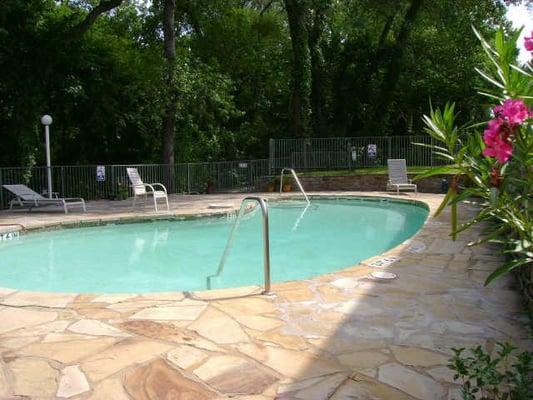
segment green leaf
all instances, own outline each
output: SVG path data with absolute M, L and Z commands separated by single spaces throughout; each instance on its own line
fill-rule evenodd
M 503 102 L 505 99 L 505 97 L 492 94 L 489 93 L 484 91 L 478 91 L 477 93 L 484 96 L 494 99 L 500 102 Z
M 436 167 L 424 172 L 417 175 L 413 178 L 413 181 L 418 181 L 418 180 L 437 175 L 448 175 L 450 172 L 450 166 L 444 166 L 440 167 Z
M 505 86 L 494 78 L 489 75 L 478 68 L 476 66 L 475 71 L 477 72 L 485 79 L 489 82 L 498 87 L 501 89 L 505 89 Z
M 455 241 L 457 237 L 457 224 L 458 226 L 457 219 L 457 203 L 453 202 L 451 205 L 451 227 L 452 231 L 451 235 L 453 240 Z M 455 196 L 455 192 L 454 190 L 451 199 L 452 201 Z
M 435 212 L 434 217 L 436 217 L 440 215 L 440 214 L 448 204 L 450 197 L 451 199 L 452 188 L 449 188 L 449 189 L 445 196 L 443 200 Z
M 527 263 L 527 260 L 521 259 L 515 259 L 517 260 L 513 260 L 506 263 L 502 266 L 497 269 L 488 276 L 484 284 L 486 286 L 488 285 L 496 279 L 518 267 L 519 267 Z

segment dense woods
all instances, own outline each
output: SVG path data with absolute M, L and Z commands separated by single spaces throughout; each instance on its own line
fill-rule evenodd
M 470 25 L 476 26 L 484 36 L 491 37 L 494 29 L 505 24 L 505 5 L 495 0 L 156 0 L 149 2 L 118 0 L 5 0 L 0 3 L 0 166 L 42 164 L 42 134 L 39 119 L 44 112 L 53 115 L 52 135 L 54 164 L 202 161 L 262 157 L 268 154 L 268 138 L 414 134 L 422 131 L 421 115 L 428 110 L 429 100 L 438 105 L 450 99 L 456 102 L 464 120 L 482 117 L 485 107 L 475 90 L 479 82 L 474 67 L 485 60 Z

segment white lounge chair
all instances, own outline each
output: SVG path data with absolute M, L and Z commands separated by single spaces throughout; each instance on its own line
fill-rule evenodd
M 388 170 L 389 178 L 387 185 L 387 190 L 396 190 L 398 195 L 401 189 L 408 190 L 414 190 L 417 194 L 417 185 L 412 183 L 412 180 L 408 179 L 407 173 L 406 160 L 404 159 L 387 159 L 388 166 Z
M 148 195 L 152 195 L 153 199 L 155 210 L 158 211 L 157 199 L 165 199 L 167 210 L 169 210 L 169 205 L 167 191 L 165 186 L 161 183 L 157 183 L 145 184 L 140 177 L 137 168 L 127 168 L 127 173 L 130 180 L 134 195 L 133 204 L 135 208 L 137 197 L 144 197 L 145 204 Z M 155 187 L 159 187 L 163 190 L 156 190 Z
M 9 202 L 10 210 L 15 205 L 22 207 L 28 207 L 30 211 L 34 208 L 53 205 L 62 207 L 66 215 L 68 212 L 68 208 L 74 206 L 80 206 L 86 213 L 86 206 L 83 198 L 49 198 L 45 197 L 22 184 L 16 184 L 14 185 L 3 185 L 4 188 L 13 194 L 16 197 Z

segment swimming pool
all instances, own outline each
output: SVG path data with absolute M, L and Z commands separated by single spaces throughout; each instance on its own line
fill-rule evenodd
M 125 293 L 201 290 L 207 289 L 207 277 L 215 274 L 234 220 L 224 217 L 205 218 L 134 223 L 43 231 L 20 236 L 18 240 L 0 242 L 0 286 L 28 290 L 63 292 Z M 285 202 L 270 203 L 270 241 L 272 282 L 308 278 L 341 269 L 383 252 L 405 241 L 420 229 L 428 214 L 428 209 L 419 204 L 366 198 L 339 199 L 315 199 L 309 208 L 289 206 Z M 211 280 L 212 288 L 221 288 L 263 284 L 261 213 L 256 210 L 244 216 L 236 234 L 234 244 L 222 273 Z

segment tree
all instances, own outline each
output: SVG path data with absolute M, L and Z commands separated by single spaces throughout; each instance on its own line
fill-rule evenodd
M 41 115 L 48 112 L 54 117 L 52 156 L 56 164 L 162 162 L 184 162 L 268 156 L 268 138 L 421 133 L 420 115 L 426 110 L 429 97 L 435 105 L 451 97 L 462 111 L 459 123 L 485 115 L 485 105 L 474 93 L 479 80 L 472 68 L 484 59 L 470 27 L 473 23 L 488 38 L 497 26 L 505 25 L 505 5 L 494 0 L 442 0 L 436 3 L 419 0 L 183 0 L 143 2 L 135 0 L 3 0 L 0 13 L 0 165 L 43 164 Z M 422 2 L 411 25 L 406 22 L 408 8 L 414 13 L 415 1 Z
M 331 6 L 331 0 L 313 0 L 309 30 L 309 44 L 311 63 L 311 109 L 313 133 L 315 137 L 320 137 L 324 136 L 325 130 L 325 121 L 323 113 L 324 109 L 324 98 L 323 94 L 324 76 L 323 78 L 324 57 L 322 51 L 322 42 L 326 24 L 326 20 L 328 12 Z
M 166 60 L 165 73 L 165 108 L 163 120 L 163 143 L 162 160 L 163 164 L 170 165 L 174 164 L 175 160 L 175 134 L 176 114 L 178 98 L 178 93 L 176 85 L 176 57 L 175 20 L 176 0 L 164 0 L 163 11 L 164 56 Z
M 423 2 L 423 0 L 411 0 L 402 22 L 394 45 L 393 50 L 389 56 L 389 62 L 378 93 L 377 102 L 372 118 L 367 125 L 371 128 L 370 132 L 376 132 L 376 127 L 377 123 L 387 125 L 390 112 L 390 105 L 392 102 L 393 95 L 399 80 L 405 48 L 414 24 Z M 387 22 L 384 29 L 387 29 Z
M 100 0 L 100 2 L 93 8 L 91 10 L 82 21 L 70 29 L 68 39 L 71 40 L 80 36 L 87 32 L 89 29 L 95 22 L 99 16 L 114 9 L 122 4 L 124 0 Z
M 311 90 L 311 56 L 309 46 L 309 0 L 285 0 L 285 7 L 287 14 L 292 47 L 292 65 L 291 88 L 290 111 L 290 129 L 294 137 L 304 137 L 309 135 L 309 128 L 311 112 L 310 100 Z

